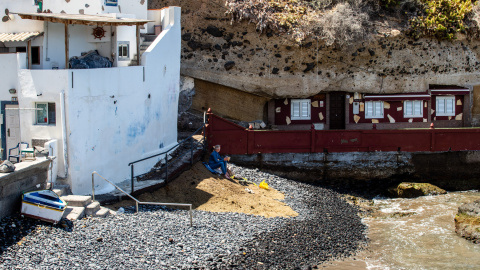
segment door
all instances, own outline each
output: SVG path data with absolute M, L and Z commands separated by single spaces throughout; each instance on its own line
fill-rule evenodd
M 332 92 L 329 96 L 330 107 L 329 112 L 330 122 L 329 120 L 330 129 L 345 129 L 345 93 L 343 92 Z
M 5 128 L 6 136 L 6 154 L 7 160 L 9 155 L 8 150 L 9 149 L 17 146 L 20 141 L 20 127 L 19 114 L 18 105 L 10 105 L 6 104 L 5 107 L 5 114 L 6 124 Z M 16 155 L 17 154 L 16 150 L 14 154 L 12 150 L 12 154 Z

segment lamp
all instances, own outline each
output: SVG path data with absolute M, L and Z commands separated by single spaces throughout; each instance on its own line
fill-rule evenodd
M 16 93 L 16 89 L 13 88 L 8 90 L 10 94 L 15 94 Z

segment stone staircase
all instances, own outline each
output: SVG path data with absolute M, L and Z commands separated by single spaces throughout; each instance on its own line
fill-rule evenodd
M 157 36 L 157 35 L 146 34 L 142 34 L 141 36 L 140 51 L 140 58 L 143 54 L 154 41 Z M 129 64 L 129 66 L 137 66 L 138 64 L 138 57 L 136 53 Z
M 111 214 L 114 214 L 115 212 L 105 207 L 101 207 L 99 202 L 92 200 L 91 196 L 75 195 L 71 195 L 68 185 L 55 185 L 53 191 L 63 199 L 67 203 L 67 207 L 64 212 L 63 217 L 67 219 L 72 220 L 80 219 L 86 216 L 101 217 L 105 217 Z

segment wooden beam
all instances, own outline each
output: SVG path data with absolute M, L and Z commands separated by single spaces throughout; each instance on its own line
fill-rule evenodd
M 69 46 L 68 29 L 68 25 L 69 24 L 65 23 L 65 41 L 65 69 L 68 69 L 69 59 Z
M 137 57 L 137 63 L 139 67 L 141 64 L 140 47 L 140 25 L 136 25 L 136 41 Z
M 28 40 L 27 43 L 27 55 L 28 65 L 28 69 L 31 69 L 32 67 L 32 59 L 31 44 L 31 40 Z

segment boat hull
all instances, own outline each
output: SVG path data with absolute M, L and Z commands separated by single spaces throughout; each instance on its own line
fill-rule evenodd
M 44 190 L 42 191 L 37 191 L 25 193 L 22 198 L 22 202 L 21 213 L 25 216 L 53 223 L 55 224 L 59 222 L 63 215 L 64 211 L 66 207 L 66 203 L 60 198 L 56 194 L 49 190 Z

